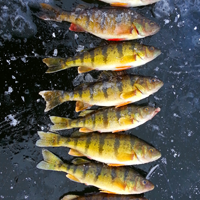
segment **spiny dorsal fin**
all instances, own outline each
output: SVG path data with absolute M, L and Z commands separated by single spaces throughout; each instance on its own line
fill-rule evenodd
M 96 111 L 94 110 L 87 110 L 80 112 L 79 117 L 83 117 L 87 115 L 88 114 L 90 114 Z
M 107 80 L 117 77 L 122 76 L 128 74 L 124 71 L 120 71 L 118 72 L 112 71 L 104 71 L 99 75 L 98 80 L 107 79 Z
M 77 159 L 73 159 L 72 163 L 76 165 L 85 164 L 91 163 L 89 162 L 91 161 L 81 158 L 75 158 Z
M 61 200 L 70 200 L 75 199 L 79 197 L 78 195 L 68 195 L 64 196 Z

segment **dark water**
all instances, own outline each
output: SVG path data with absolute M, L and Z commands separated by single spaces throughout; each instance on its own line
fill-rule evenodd
M 96 187 L 90 187 L 70 181 L 66 178 L 64 173 L 39 170 L 35 168 L 37 163 L 42 160 L 41 149 L 34 145 L 38 138 L 37 131 L 42 130 L 47 131 L 50 124 L 49 115 L 57 115 L 71 117 L 76 117 L 74 110 L 75 102 L 66 103 L 44 114 L 45 103 L 37 92 L 46 89 L 55 89 L 70 90 L 83 79 L 90 79 L 90 75 L 78 76 L 75 68 L 52 74 L 45 74 L 46 68 L 41 60 L 46 56 L 58 55 L 63 57 L 72 56 L 76 53 L 77 49 L 96 47 L 105 41 L 86 33 L 76 33 L 68 31 L 69 23 L 44 22 L 33 16 L 28 5 L 31 1 L 19 0 L 0 1 L 0 23 L 1 27 L 0 52 L 1 91 L 0 96 L 0 139 L 1 143 L 0 150 L 0 199 L 10 200 L 33 199 L 41 200 L 58 199 L 63 195 L 70 192 L 88 192 L 97 191 Z M 160 32 L 153 36 L 140 40 L 141 43 L 153 45 L 161 49 L 162 53 L 158 58 L 142 67 L 128 71 L 134 73 L 159 77 L 165 84 L 161 90 L 154 95 L 143 101 L 154 103 L 161 108 L 161 112 L 152 120 L 137 128 L 127 132 L 137 136 L 152 144 L 162 152 L 162 158 L 155 162 L 138 166 L 138 168 L 148 173 L 153 166 L 157 169 L 150 175 L 150 179 L 155 185 L 155 189 L 144 196 L 150 200 L 173 199 L 189 200 L 188 199 L 198 200 L 200 193 L 199 169 L 200 161 L 199 144 L 200 138 L 199 133 L 200 111 L 199 97 L 200 77 L 200 0 L 164 0 L 154 5 L 138 8 L 138 12 L 158 22 L 161 27 Z M 107 4 L 87 0 L 49 1 L 42 1 L 55 4 L 67 10 L 71 10 L 81 3 L 90 7 L 97 6 L 101 7 Z M 64 148 L 48 148 L 65 160 L 71 161 L 72 157 L 67 155 L 68 149 Z M 99 72 L 89 74 L 95 77 Z M 64 132 L 70 135 L 72 130 Z

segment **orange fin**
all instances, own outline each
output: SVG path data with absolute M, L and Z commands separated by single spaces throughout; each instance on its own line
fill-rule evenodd
M 94 132 L 94 131 L 90 129 L 83 127 L 85 128 L 81 128 L 80 127 L 79 132 L 83 132 L 87 133 L 90 132 Z
M 77 100 L 76 105 L 75 111 L 78 112 L 86 109 L 92 106 L 88 104 L 80 101 L 78 101 Z
M 82 183 L 76 178 L 76 177 L 70 174 L 67 174 L 66 177 L 73 181 L 78 182 Z
M 84 67 L 85 66 L 81 66 L 79 67 L 78 68 L 78 73 L 83 73 L 88 72 L 94 70 L 92 68 Z
M 132 67 L 133 66 L 122 66 L 114 68 L 117 69 L 114 71 L 119 71 L 128 69 Z
M 111 133 L 113 133 L 127 131 L 123 129 L 120 130 L 116 130 Z
M 114 194 L 118 194 L 110 191 L 104 190 L 100 190 L 101 193 L 105 193 Z
M 71 23 L 69 30 L 71 31 L 80 32 L 85 32 L 85 31 L 81 26 Z
M 108 39 L 108 41 L 123 41 L 127 39 L 124 38 L 115 38 L 111 39 Z
M 133 119 L 129 118 L 121 117 L 119 120 L 120 125 L 132 125 L 133 123 Z
M 108 164 L 108 166 L 116 167 L 120 166 L 124 166 L 124 164 Z
M 129 102 L 125 102 L 120 104 L 115 107 L 116 108 L 126 105 L 131 103 L 131 101 L 127 101 Z
M 111 3 L 111 6 L 126 7 L 128 7 L 130 5 L 126 3 L 114 2 L 116 3 Z
M 72 156 L 76 156 L 78 157 L 85 156 L 83 154 L 76 150 L 72 149 L 71 148 L 68 154 Z

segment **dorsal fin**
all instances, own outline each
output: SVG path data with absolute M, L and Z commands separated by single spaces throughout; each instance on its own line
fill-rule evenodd
M 118 72 L 112 71 L 104 71 L 99 75 L 98 80 L 106 79 L 109 80 L 116 77 L 122 76 L 128 74 L 124 71 L 120 71 Z
M 80 112 L 79 117 L 83 117 L 87 115 L 88 114 L 95 112 L 95 110 L 87 110 Z
M 75 158 L 77 159 L 73 159 L 72 163 L 76 165 L 85 164 L 90 163 L 90 161 L 82 158 Z

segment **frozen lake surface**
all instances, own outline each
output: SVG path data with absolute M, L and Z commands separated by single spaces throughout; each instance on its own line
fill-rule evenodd
M 1 28 L 0 33 L 0 67 L 1 80 L 0 107 L 1 112 L 0 121 L 0 158 L 1 162 L 0 173 L 0 199 L 10 200 L 33 199 L 41 200 L 58 199 L 67 193 L 80 193 L 98 191 L 96 188 L 73 182 L 66 178 L 64 173 L 39 170 L 35 167 L 42 159 L 41 148 L 34 146 L 38 138 L 37 131 L 41 130 L 48 131 L 50 124 L 49 115 L 57 115 L 73 118 L 78 115 L 74 112 L 75 103 L 70 101 L 44 114 L 45 102 L 38 93 L 42 90 L 50 89 L 71 90 L 77 85 L 85 81 L 89 82 L 96 78 L 99 72 L 91 72 L 90 74 L 78 75 L 76 67 L 53 74 L 44 74 L 47 68 L 42 62 L 42 58 L 49 56 L 69 57 L 84 49 L 94 48 L 106 42 L 87 33 L 77 33 L 68 31 L 69 23 L 59 23 L 43 21 L 35 17 L 29 7 L 34 1 L 16 0 L 6 1 L 0 0 L 0 24 Z M 199 91 L 200 83 L 200 0 L 161 0 L 158 4 L 132 9 L 157 22 L 161 26 L 161 30 L 154 36 L 139 40 L 143 44 L 152 45 L 161 50 L 162 54 L 153 61 L 139 68 L 127 71 L 142 75 L 156 76 L 164 82 L 164 86 L 158 92 L 141 102 L 155 104 L 161 108 L 161 112 L 150 121 L 139 127 L 126 132 L 135 135 L 151 144 L 161 151 L 162 155 L 161 159 L 152 163 L 138 166 L 155 186 L 154 190 L 143 195 L 150 200 L 166 200 L 170 199 L 177 200 L 198 200 L 200 195 L 200 154 L 199 145 L 200 137 L 199 133 L 200 113 Z M 87 0 L 83 1 L 79 0 L 58 1 L 48 0 L 37 0 L 36 2 L 42 2 L 54 4 L 66 10 L 72 10 L 80 4 L 90 7 L 102 7 L 108 5 L 98 1 Z M 72 160 L 67 148 L 47 148 L 66 161 Z M 70 135 L 73 130 L 63 131 L 63 134 Z

